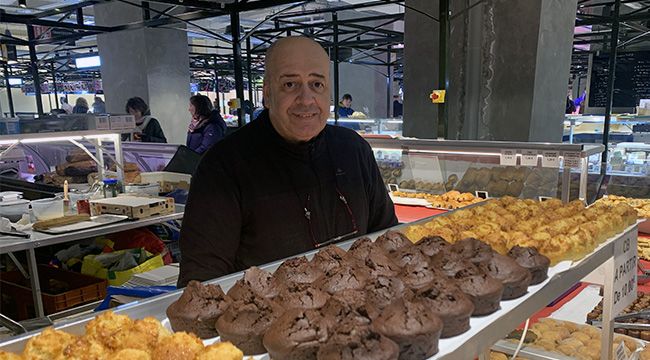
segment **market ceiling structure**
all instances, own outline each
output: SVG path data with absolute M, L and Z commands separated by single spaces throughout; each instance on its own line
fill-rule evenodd
M 0 22 L 6 24 L 0 35 L 0 43 L 18 45 L 22 65 L 14 66 L 16 71 L 25 70 L 28 65 L 28 44 L 27 23 L 48 29 L 46 33 L 32 41 L 37 47 L 37 56 L 41 62 L 54 62 L 58 73 L 68 74 L 73 77 L 94 76 L 96 71 L 78 71 L 74 66 L 74 57 L 87 56 L 89 52 L 97 51 L 95 36 L 100 33 L 147 27 L 175 27 L 189 32 L 189 44 L 193 70 L 218 70 L 227 74 L 233 74 L 233 56 L 231 28 L 232 13 L 236 13 L 243 30 L 239 36 L 243 37 L 242 45 L 250 41 L 253 51 L 253 71 L 261 71 L 260 56 L 279 28 L 289 30 L 298 23 L 302 26 L 293 30 L 295 34 L 316 34 L 317 38 L 332 43 L 332 13 L 338 9 L 342 14 L 354 12 L 354 20 L 346 19 L 340 21 L 339 30 L 341 35 L 352 36 L 348 41 L 340 41 L 340 47 L 353 47 L 365 53 L 354 57 L 351 62 L 362 61 L 377 55 L 374 48 L 403 42 L 403 10 L 400 4 L 404 0 L 390 0 L 372 1 L 350 0 L 343 2 L 321 1 L 253 0 L 224 4 L 202 0 L 182 0 L 182 7 L 177 0 L 157 0 L 149 3 L 124 0 L 114 1 L 129 4 L 142 10 L 143 18 L 141 22 L 112 27 L 94 25 L 93 5 L 107 1 L 91 0 L 68 3 L 57 1 L 27 0 L 27 8 L 20 7 L 17 1 L 0 7 L 5 13 L 0 15 Z M 365 61 L 368 66 L 376 63 Z M 364 41 L 352 41 L 362 37 Z M 11 36 L 4 35 L 10 30 Z M 255 30 L 251 37 L 250 30 Z M 402 53 L 396 48 L 395 53 Z

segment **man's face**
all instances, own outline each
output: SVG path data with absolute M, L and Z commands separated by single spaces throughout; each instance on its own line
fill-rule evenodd
M 342 100 L 342 103 L 344 107 L 349 108 L 351 107 L 352 101 L 351 99 L 347 99 L 347 98 Z
M 269 110 L 271 122 L 278 133 L 286 140 L 290 142 L 306 142 L 319 134 L 325 126 L 329 115 L 330 96 L 329 75 L 329 60 L 326 54 L 318 44 L 306 39 L 299 38 L 286 40 L 278 47 L 272 59 L 267 60 L 267 75 L 264 82 L 264 96 L 266 106 Z

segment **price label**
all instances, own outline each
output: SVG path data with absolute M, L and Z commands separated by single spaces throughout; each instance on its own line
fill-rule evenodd
M 615 244 L 614 266 L 613 303 L 613 314 L 618 314 L 635 301 L 637 297 L 637 238 L 636 233 L 628 232 L 624 237 L 618 240 Z
M 535 150 L 522 150 L 522 154 L 521 163 L 522 166 L 537 166 L 538 162 L 538 152 Z
M 515 150 L 501 150 L 500 163 L 500 165 L 505 166 L 516 166 L 517 160 L 517 151 Z
M 564 152 L 563 156 L 564 166 L 564 167 L 575 168 L 579 168 L 580 166 L 580 160 L 581 162 L 580 153 L 578 152 Z
M 559 152 L 557 151 L 545 151 L 543 152 L 542 163 L 542 167 L 549 168 L 559 168 Z

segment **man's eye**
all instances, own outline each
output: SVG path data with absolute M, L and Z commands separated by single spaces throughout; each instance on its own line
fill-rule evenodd
M 285 84 L 284 82 L 284 87 L 288 89 L 290 89 L 294 87 L 295 87 L 295 83 L 293 82 L 286 82 Z
M 315 82 L 314 85 L 315 88 L 320 89 L 324 87 L 324 84 L 321 82 Z

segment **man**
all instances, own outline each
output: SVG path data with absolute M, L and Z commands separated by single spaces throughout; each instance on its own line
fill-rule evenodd
M 342 118 L 347 118 L 351 116 L 354 112 L 355 111 L 351 108 L 352 100 L 352 96 L 349 94 L 344 94 L 340 103 L 339 110 L 339 117 Z
M 179 286 L 184 286 L 191 280 L 206 280 L 311 250 L 320 246 L 384 229 L 397 223 L 393 206 L 383 183 L 370 146 L 359 135 L 348 129 L 326 125 L 330 102 L 329 57 L 320 45 L 304 37 L 290 37 L 277 41 L 267 52 L 263 92 L 266 110 L 257 119 L 215 145 L 205 154 L 194 175 L 182 227 L 180 244 L 182 256 Z
M 71 114 L 73 112 L 73 108 L 68 102 L 68 101 L 66 97 L 61 97 L 60 100 L 61 107 L 67 114 Z

